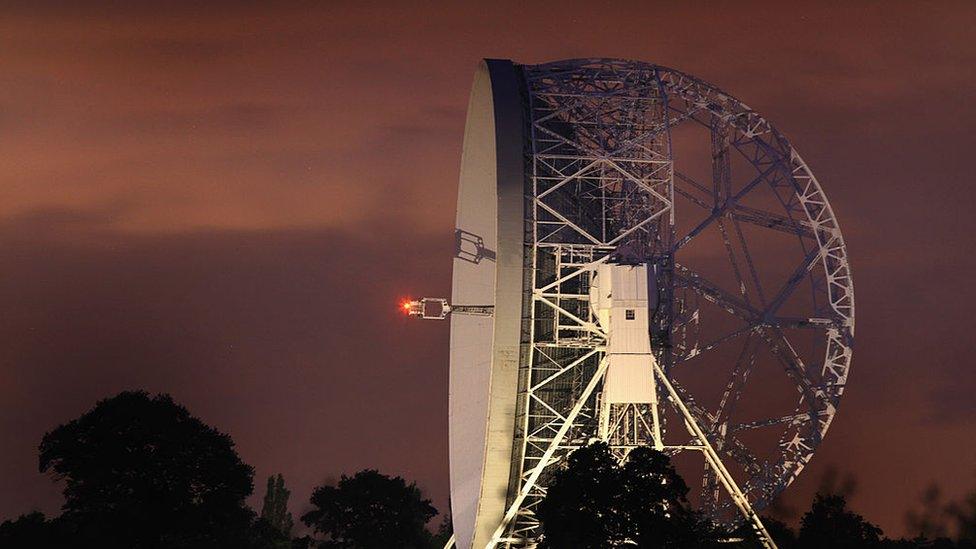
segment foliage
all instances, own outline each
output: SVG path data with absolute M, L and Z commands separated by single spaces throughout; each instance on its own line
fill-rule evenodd
M 871 548 L 894 549 L 976 549 L 976 544 L 964 538 L 953 540 L 941 534 L 946 532 L 945 518 L 940 516 L 961 508 L 959 504 L 942 506 L 934 505 L 940 501 L 937 491 L 929 489 L 923 497 L 923 512 L 909 513 L 908 522 L 910 529 L 929 533 L 919 535 L 912 539 L 883 539 L 881 529 L 846 508 L 846 497 L 837 493 L 817 495 L 809 511 L 803 517 L 799 537 L 785 523 L 769 518 L 763 518 L 763 522 L 780 549 L 813 548 L 836 549 Z M 750 549 L 758 549 L 762 546 L 755 540 L 744 545 Z
M 433 549 L 442 549 L 451 537 L 453 533 L 453 525 L 451 516 L 449 513 L 444 515 L 439 525 L 436 533 L 432 536 L 430 546 Z
M 149 549 L 185 549 L 235 547 L 245 549 L 308 549 L 318 547 L 440 549 L 450 536 L 450 521 L 446 519 L 435 537 L 424 526 L 437 513 L 415 485 L 368 470 L 341 479 L 338 486 L 318 487 L 311 500 L 315 508 L 302 519 L 325 537 L 322 541 L 306 536 L 289 540 L 293 520 L 287 509 L 289 494 L 281 474 L 269 478 L 260 520 L 243 502 L 252 492 L 253 469 L 240 460 L 231 438 L 200 421 L 166 395 L 151 397 L 146 392 L 125 392 L 100 402 L 82 416 L 45 434 L 40 447 L 39 469 L 66 484 L 61 516 L 50 519 L 36 512 L 0 524 L 0 546 L 5 549 L 83 547 Z
M 98 402 L 95 407 L 78 418 L 45 434 L 40 447 L 39 469 L 65 482 L 63 512 L 56 521 L 60 535 L 70 536 L 73 544 L 81 546 L 140 548 L 160 547 L 183 548 L 249 545 L 252 514 L 243 501 L 252 491 L 252 468 L 241 461 L 229 436 L 206 425 L 166 395 L 151 397 L 146 392 L 124 392 L 114 397 Z
M 260 519 L 243 503 L 252 491 L 253 470 L 239 459 L 230 437 L 204 424 L 166 395 L 150 396 L 144 392 L 125 392 L 101 402 L 80 417 L 45 434 L 40 447 L 40 470 L 65 483 L 62 515 L 50 519 L 37 511 L 0 524 L 0 547 L 38 549 L 72 547 L 127 548 L 138 549 L 236 547 L 247 549 L 375 548 L 440 549 L 450 536 L 450 518 L 445 518 L 434 536 L 424 527 L 437 512 L 414 484 L 369 470 L 316 489 L 311 499 L 314 509 L 301 518 L 318 535 L 289 539 L 293 521 L 287 510 L 289 494 L 281 474 L 269 478 Z M 541 549 L 581 549 L 626 546 L 654 548 L 715 547 L 720 537 L 728 538 L 688 505 L 688 488 L 665 455 L 648 448 L 635 449 L 622 464 L 604 443 L 595 443 L 570 454 L 564 467 L 554 473 L 537 513 L 544 532 Z M 917 549 L 976 549 L 976 493 L 948 504 L 934 488 L 925 493 L 920 511 L 908 514 L 908 526 L 918 537 L 898 540 L 882 539 L 882 530 L 848 509 L 845 495 L 853 492 L 853 479 L 841 480 L 835 472 L 824 484 L 831 491 L 818 494 L 796 533 L 778 520 L 762 519 L 780 549 Z M 739 544 L 723 543 L 720 547 L 758 548 L 755 538 Z M 747 528 L 741 528 L 730 537 L 752 537 Z
M 15 549 L 20 548 L 41 548 L 56 547 L 60 537 L 54 524 L 41 513 L 36 511 L 25 515 L 21 515 L 18 519 L 0 524 L 0 547 Z
M 798 546 L 802 549 L 817 549 L 829 547 L 838 549 L 873 548 L 881 546 L 882 534 L 881 529 L 865 520 L 859 515 L 847 510 L 845 497 L 838 495 L 827 495 L 817 494 L 810 510 L 802 518 L 798 539 Z
M 762 517 L 761 519 L 767 531 L 773 539 L 779 549 L 793 549 L 797 547 L 797 538 L 796 534 L 788 525 L 783 522 L 770 517 Z
M 566 467 L 554 473 L 549 483 L 546 496 L 540 503 L 537 513 L 543 532 L 542 549 L 577 548 L 581 549 L 610 547 L 624 544 L 657 548 L 708 547 L 716 542 L 717 535 L 708 521 L 691 509 L 686 499 L 688 488 L 671 464 L 667 456 L 650 448 L 639 448 L 631 452 L 622 466 L 605 443 L 595 443 L 573 452 L 568 458 Z
M 310 500 L 314 509 L 301 517 L 302 521 L 325 538 L 317 543 L 319 548 L 380 549 L 398 548 L 407 549 L 420 549 L 430 547 L 433 538 L 424 525 L 438 513 L 413 482 L 409 485 L 400 477 L 390 477 L 373 470 L 364 470 L 351 477 L 343 475 L 336 486 L 324 485 L 315 489 Z
M 548 485 L 546 497 L 540 502 L 537 513 L 543 532 L 542 549 L 577 546 L 582 549 L 608 546 L 622 534 L 624 520 L 620 513 L 620 488 L 622 475 L 616 459 L 605 444 L 597 443 L 580 449 L 569 455 L 566 467 L 556 472 Z
M 40 446 L 40 471 L 52 473 L 66 482 L 62 522 L 69 525 L 79 539 L 95 541 L 104 547 L 197 547 L 242 543 L 252 518 L 243 501 L 252 491 L 252 469 L 242 462 L 234 450 L 230 437 L 204 424 L 166 395 L 151 397 L 146 392 L 124 392 L 113 398 L 101 401 L 89 412 L 45 435 Z
M 291 547 L 290 537 L 293 524 L 293 519 L 287 508 L 290 491 L 286 489 L 283 476 L 279 474 L 275 476 L 270 476 L 267 481 L 267 485 L 258 528 L 266 527 L 270 530 L 269 535 L 277 540 L 272 545 L 276 547 Z
M 252 525 L 250 536 L 250 543 L 249 547 L 253 549 L 294 549 L 297 541 L 299 548 L 307 549 L 308 545 L 302 546 L 300 540 L 294 540 L 277 529 L 264 519 L 259 517 Z
M 763 516 L 761 520 L 767 531 L 773 539 L 779 549 L 797 549 L 797 538 L 796 534 L 790 526 L 783 522 L 768 516 Z M 762 549 L 763 546 L 753 530 L 752 527 L 746 524 L 742 524 L 731 533 L 731 537 L 745 540 L 736 545 L 741 549 Z
M 709 521 L 689 506 L 687 499 L 688 487 L 676 471 L 666 455 L 650 448 L 637 448 L 630 453 L 623 467 L 623 511 L 631 526 L 630 537 L 641 547 L 677 548 L 682 547 L 705 547 L 717 542 L 718 533 Z

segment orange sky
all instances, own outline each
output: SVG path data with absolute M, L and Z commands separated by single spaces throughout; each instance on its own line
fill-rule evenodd
M 170 392 L 205 420 L 230 433 L 260 477 L 280 470 L 293 487 L 293 510 L 300 511 L 314 483 L 371 465 L 418 480 L 444 509 L 447 491 L 446 398 L 447 327 L 405 322 L 392 312 L 399 295 L 448 294 L 457 169 L 468 89 L 479 57 L 502 57 L 528 63 L 583 56 L 625 57 L 660 63 L 700 76 L 743 99 L 787 134 L 820 178 L 846 235 L 857 287 L 859 329 L 849 389 L 828 438 L 786 502 L 801 507 L 830 465 L 855 476 L 860 485 L 853 506 L 893 534 L 901 534 L 903 514 L 930 481 L 957 495 L 976 485 L 976 375 L 972 370 L 974 229 L 971 158 L 976 120 L 976 9 L 971 2 L 813 2 L 784 8 L 778 3 L 496 3 L 294 3 L 286 7 L 241 7 L 234 3 L 141 3 L 139 7 L 80 7 L 52 2 L 0 8 L 0 261 L 0 405 L 0 518 L 35 508 L 56 511 L 58 488 L 36 472 L 36 446 L 44 432 L 125 387 Z

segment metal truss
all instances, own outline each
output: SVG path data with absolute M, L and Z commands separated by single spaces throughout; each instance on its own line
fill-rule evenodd
M 401 303 L 401 308 L 406 314 L 428 320 L 444 320 L 451 314 L 460 314 L 478 316 L 493 316 L 495 306 L 489 305 L 466 305 L 450 304 L 446 298 L 435 298 L 425 297 L 418 300 L 407 300 Z
M 599 436 L 600 399 L 606 337 L 589 308 L 589 287 L 594 267 L 601 262 L 646 263 L 655 269 L 657 295 L 650 333 L 658 382 L 681 426 L 669 428 L 665 452 L 701 451 L 706 463 L 701 484 L 701 506 L 716 519 L 735 522 L 745 517 L 768 539 L 755 513 L 793 481 L 811 457 L 830 424 L 844 389 L 850 364 L 854 322 L 853 286 L 841 232 L 817 180 L 783 136 L 751 109 L 713 86 L 674 70 L 644 63 L 596 59 L 523 66 L 528 126 L 522 344 L 518 403 L 508 511 L 489 547 L 534 547 L 540 531 L 535 513 L 552 473 L 569 453 Z M 774 357 L 796 392 L 796 408 L 767 418 L 739 421 L 735 412 L 761 353 Z M 675 374 L 710 357 L 717 348 L 739 347 L 717 409 L 700 404 L 677 380 Z M 803 256 L 784 283 L 770 288 L 749 244 L 753 229 L 793 235 Z M 702 183 L 676 169 L 672 140 L 675 127 L 698 124 L 711 134 L 711 181 Z M 610 413 L 606 439 L 622 458 L 634 447 L 653 441 L 647 405 L 616 406 Z M 691 242 L 709 232 L 719 235 L 734 276 L 726 280 L 711 280 L 681 257 Z M 703 342 L 700 333 L 700 308 L 706 303 L 739 323 L 736 329 Z M 780 435 L 772 453 L 760 453 L 745 442 L 744 432 L 778 428 Z M 798 330 L 817 334 L 823 359 L 812 360 L 799 351 L 790 338 Z M 702 219 L 685 234 L 677 234 L 676 196 Z M 800 286 L 808 289 L 813 305 L 799 316 L 781 312 Z M 760 186 L 772 191 L 781 207 L 771 212 L 746 201 Z M 744 159 L 754 173 L 736 182 L 733 158 Z

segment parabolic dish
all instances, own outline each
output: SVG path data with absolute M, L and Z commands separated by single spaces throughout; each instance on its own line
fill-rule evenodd
M 490 537 L 504 513 L 511 465 L 519 354 L 523 255 L 523 151 L 521 101 L 517 94 L 517 74 L 511 62 L 486 60 L 479 65 L 470 97 L 461 166 L 456 231 L 456 252 L 453 264 L 452 304 L 494 305 L 494 316 L 451 315 L 450 357 L 450 464 L 452 520 L 459 547 L 469 547 L 476 532 L 478 540 Z

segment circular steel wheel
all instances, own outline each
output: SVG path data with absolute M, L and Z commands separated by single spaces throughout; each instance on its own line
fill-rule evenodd
M 648 63 L 586 58 L 525 67 L 531 151 L 527 177 L 532 203 L 525 219 L 534 228 L 526 268 L 535 273 L 533 321 L 534 352 L 555 365 L 567 364 L 587 348 L 587 304 L 574 302 L 573 292 L 582 292 L 585 281 L 573 286 L 563 269 L 601 260 L 654 263 L 660 295 L 651 336 L 657 359 L 755 509 L 761 509 L 792 482 L 809 461 L 830 425 L 844 389 L 850 365 L 854 325 L 853 285 L 841 231 L 818 181 L 785 137 L 759 115 L 726 92 L 682 72 Z M 700 504 L 718 519 L 737 520 L 708 467 L 701 480 Z M 555 416 L 563 413 L 557 398 L 544 404 Z M 527 417 L 534 418 L 533 402 L 527 402 Z M 585 368 L 576 378 L 586 380 Z
M 726 382 L 716 407 L 693 410 L 722 452 L 738 464 L 747 479 L 741 488 L 760 509 L 794 480 L 812 456 L 831 423 L 845 387 L 851 361 L 854 327 L 854 291 L 844 240 L 827 198 L 810 169 L 784 136 L 746 105 L 715 87 L 679 71 L 657 67 L 674 123 L 671 136 L 678 136 L 682 125 L 697 125 L 710 135 L 711 177 L 706 185 L 681 169 L 687 161 L 674 149 L 676 214 L 693 220 L 693 225 L 675 239 L 675 286 L 691 288 L 716 311 L 735 319 L 735 328 L 721 333 L 682 349 L 672 357 L 673 375 L 680 380 L 682 368 L 711 367 L 709 355 L 723 347 L 733 352 Z M 768 396 L 762 389 L 776 387 L 774 380 L 749 392 L 748 387 L 764 358 L 767 362 L 766 375 L 781 374 L 795 406 L 777 409 L 756 404 L 736 419 L 736 409 L 745 394 L 758 400 Z M 723 254 L 726 261 L 724 279 L 709 279 L 695 266 Z M 702 503 L 716 511 L 718 487 L 706 470 Z M 696 256 L 692 251 L 695 239 L 706 239 L 712 232 L 710 254 Z M 775 435 L 775 449 L 750 449 L 747 438 L 759 441 Z

